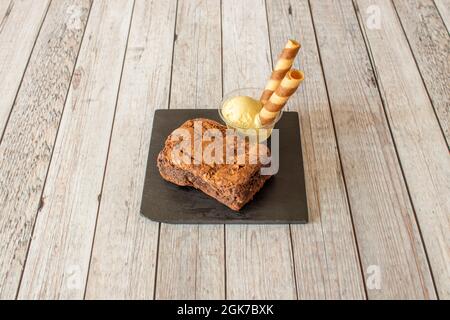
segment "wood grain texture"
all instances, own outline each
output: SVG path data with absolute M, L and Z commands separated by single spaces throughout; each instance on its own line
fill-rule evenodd
M 142 217 L 139 213 L 153 118 L 154 109 L 167 107 L 168 103 L 175 19 L 176 15 L 176 0 L 167 2 L 144 0 L 136 0 L 118 101 L 100 206 L 86 294 L 86 299 L 152 299 L 154 294 L 155 272 L 158 241 L 158 224 Z
M 174 55 L 172 77 L 170 108 L 216 108 L 220 102 L 222 93 L 221 64 L 221 29 L 220 0 L 179 0 L 176 27 L 176 40 L 174 46 Z M 161 224 L 158 266 L 158 272 L 156 284 L 156 299 L 225 299 L 224 229 L 222 225 L 207 226 L 175 225 Z
M 377 30 L 366 28 L 364 29 L 370 48 L 388 118 L 406 180 L 425 244 L 439 297 L 443 299 L 450 299 L 450 229 L 450 159 L 447 145 L 439 126 L 425 88 L 392 3 L 387 0 L 357 0 L 361 13 L 368 5 L 377 5 L 383 13 L 381 29 Z M 429 26 L 435 30 L 440 30 L 434 27 L 430 21 Z
M 450 36 L 432 0 L 419 1 L 415 0 L 410 0 L 406 1 L 394 1 L 395 7 L 410 45 L 431 99 L 448 145 L 450 146 L 450 41 Z
M 35 1 L 31 0 L 19 1 L 12 1 L 3 0 L 0 6 L 0 77 L 1 81 L 0 86 L 0 140 L 3 133 L 13 104 L 34 45 L 49 5 L 50 0 Z
M 444 23 L 446 26 L 448 31 L 450 32 L 450 0 L 434 0 L 434 2 L 439 11 Z
M 84 294 L 100 194 L 119 84 L 131 17 L 133 1 L 105 1 L 94 1 L 91 9 L 89 21 L 79 55 L 56 142 L 28 256 L 19 293 L 19 298 L 44 298 L 77 299 L 82 298 Z
M 221 29 L 220 0 L 179 0 L 176 27 L 176 40 L 174 44 L 174 51 L 170 108 L 174 109 L 195 108 L 217 108 L 220 103 L 222 96 Z
M 227 299 L 293 299 L 297 298 L 295 283 L 295 275 L 289 225 L 272 226 L 226 226 L 226 261 L 227 283 Z M 266 15 L 265 2 L 261 0 L 243 1 L 234 0 L 222 2 L 223 62 L 223 81 L 224 93 L 240 88 L 256 87 L 263 89 L 272 69 Z
M 356 15 L 354 11 L 352 1 L 310 1 L 333 115 L 342 162 L 362 265 L 366 274 L 368 297 L 378 299 L 394 298 L 431 299 L 436 297 L 425 253 L 421 239 L 388 126 L 374 75 Z
M 302 48 L 293 66 L 305 72 L 306 80 L 287 105 L 288 109 L 296 111 L 300 114 L 301 133 L 309 209 L 309 224 L 300 226 L 291 225 L 298 295 L 300 299 L 365 299 L 365 291 L 347 198 L 326 90 L 311 17 L 307 0 L 292 2 L 288 0 L 267 2 L 268 16 L 273 61 L 276 61 L 278 54 L 283 48 L 287 39 L 294 38 L 301 42 Z
M 57 1 L 51 5 L 32 54 L 13 108 L 0 148 L 0 225 L 0 298 L 14 298 L 17 292 L 35 219 L 57 132 L 76 59 L 80 46 L 90 6 L 90 0 L 69 1 Z

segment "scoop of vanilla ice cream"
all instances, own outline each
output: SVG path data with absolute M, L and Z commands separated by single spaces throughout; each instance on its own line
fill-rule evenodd
M 225 118 L 229 123 L 234 125 L 240 128 L 253 128 L 257 127 L 258 114 L 262 108 L 262 103 L 259 101 L 247 96 L 238 96 L 230 99 L 225 103 L 222 109 L 222 113 Z

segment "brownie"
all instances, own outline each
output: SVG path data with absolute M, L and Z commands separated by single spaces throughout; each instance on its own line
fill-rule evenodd
M 194 119 L 186 122 L 169 136 L 166 141 L 163 149 L 158 156 L 157 165 L 161 175 L 166 180 L 180 186 L 193 187 L 216 199 L 233 210 L 238 211 L 246 204 L 253 199 L 254 195 L 259 191 L 270 177 L 261 175 L 260 171 L 263 166 L 260 161 L 250 163 L 248 154 L 255 154 L 262 145 L 255 145 L 241 139 L 225 139 L 226 127 L 214 121 L 207 119 Z M 203 153 L 207 150 L 210 143 L 214 142 L 218 133 L 223 137 L 222 159 L 219 152 L 216 158 L 211 145 L 209 151 L 217 161 L 199 161 L 195 162 L 195 150 L 194 145 L 202 147 Z M 186 139 L 180 138 L 178 129 L 184 129 L 190 140 L 190 147 L 186 143 Z M 216 133 L 210 134 L 210 129 L 214 129 Z M 185 144 L 183 149 L 181 144 L 183 140 Z M 242 161 L 244 154 L 245 152 L 245 161 Z M 193 125 L 198 120 L 198 125 Z M 271 152 L 266 147 L 267 153 Z

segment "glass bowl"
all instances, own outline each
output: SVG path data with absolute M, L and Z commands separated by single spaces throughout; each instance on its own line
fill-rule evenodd
M 244 88 L 240 89 L 234 90 L 224 96 L 219 107 L 219 114 L 223 122 L 226 124 L 229 129 L 233 129 L 241 135 L 246 136 L 252 137 L 256 136 L 259 142 L 264 141 L 268 139 L 272 133 L 272 131 L 277 123 L 281 118 L 283 114 L 283 110 L 280 111 L 274 121 L 268 124 L 259 126 L 258 128 L 241 127 L 235 123 L 229 120 L 224 116 L 222 111 L 227 102 L 232 98 L 239 96 L 247 96 L 259 101 L 261 95 L 264 89 L 256 88 Z

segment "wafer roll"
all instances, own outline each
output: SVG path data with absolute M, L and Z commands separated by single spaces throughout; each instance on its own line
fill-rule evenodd
M 300 84 L 304 79 L 304 73 L 295 69 L 291 69 L 293 70 L 288 71 L 286 75 L 279 86 L 270 98 L 270 100 L 265 104 L 261 110 L 259 115 L 262 126 L 263 125 L 270 123 L 276 118 L 279 112 L 285 105 L 290 97 L 295 93 L 298 88 Z
M 263 93 L 260 99 L 263 104 L 267 103 L 272 95 L 276 90 L 287 73 L 291 68 L 294 62 L 294 60 L 300 48 L 300 44 L 294 40 L 289 40 L 282 52 L 273 71 L 270 79 L 267 84 Z

